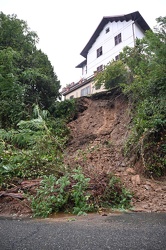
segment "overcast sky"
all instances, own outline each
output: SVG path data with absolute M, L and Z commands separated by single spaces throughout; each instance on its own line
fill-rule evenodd
M 16 14 L 18 18 L 27 22 L 30 29 L 37 32 L 40 40 L 38 46 L 48 57 L 60 81 L 62 86 L 64 86 L 69 83 L 79 81 L 81 77 L 81 69 L 77 69 L 74 67 L 84 60 L 80 53 L 90 38 L 100 22 L 103 16 L 109 16 L 114 15 L 127 14 L 138 10 L 145 20 L 152 29 L 156 24 L 155 18 L 166 15 L 166 0 L 141 0 L 137 1 L 131 0 L 118 0 L 114 1 L 108 0 L 100 0 L 102 1 L 94 0 L 0 0 L 0 10 L 5 14 Z

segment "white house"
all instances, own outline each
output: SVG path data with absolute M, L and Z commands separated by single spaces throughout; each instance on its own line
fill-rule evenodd
M 101 21 L 95 31 L 86 45 L 80 53 L 84 58 L 82 62 L 75 67 L 82 69 L 82 78 L 79 82 L 70 84 L 61 91 L 65 99 L 75 98 L 86 95 L 95 93 L 96 92 L 103 91 L 103 89 L 95 90 L 93 83 L 94 73 L 103 70 L 104 65 L 107 65 L 110 61 L 119 59 L 119 54 L 123 49 L 126 46 L 134 47 L 136 38 L 140 39 L 144 37 L 145 31 L 150 29 L 149 25 L 148 25 L 144 19 L 138 11 L 132 13 L 124 15 L 110 16 L 103 17 Z

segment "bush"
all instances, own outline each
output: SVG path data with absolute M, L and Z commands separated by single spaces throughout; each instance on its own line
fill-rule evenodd
M 57 179 L 56 177 L 52 175 L 48 176 L 44 176 L 39 187 L 35 196 L 34 195 L 28 196 L 31 203 L 32 210 L 35 216 L 46 217 L 53 212 L 57 212 L 61 211 L 70 210 L 75 214 L 80 215 L 91 210 L 92 209 L 88 203 L 87 203 L 89 196 L 87 196 L 86 192 L 88 185 L 89 179 L 85 177 L 80 168 L 73 170 L 73 173 L 68 174 L 68 173 L 61 177 Z
M 91 187 L 91 180 L 84 175 L 80 166 L 72 171 L 67 173 L 62 176 L 58 178 L 52 175 L 48 176 L 44 176 L 42 182 L 41 180 L 40 186 L 36 191 L 36 195 L 29 195 L 28 198 L 30 200 L 32 209 L 34 216 L 39 217 L 46 217 L 50 214 L 54 212 L 72 212 L 73 214 L 80 215 L 84 214 L 88 212 L 97 211 L 101 207 L 113 208 L 122 209 L 126 209 L 130 208 L 130 204 L 132 195 L 122 184 L 120 180 L 116 177 L 112 175 L 106 175 L 107 183 L 103 182 L 98 183 L 92 190 Z M 102 184 L 104 184 L 104 188 L 100 188 Z
M 53 108 L 52 112 L 54 117 L 57 118 L 64 119 L 62 120 L 68 121 L 73 118 L 76 112 L 76 103 L 75 99 L 70 99 L 72 100 L 65 100 L 60 102 L 56 102 Z
M 14 177 L 25 178 L 36 178 L 40 176 L 53 174 L 58 176 L 61 171 L 63 172 L 63 151 L 66 143 L 68 139 L 69 132 L 63 121 L 59 120 L 57 122 L 53 119 L 49 119 L 42 117 L 38 112 L 38 117 L 34 119 L 27 121 L 22 121 L 18 123 L 18 130 L 12 130 L 7 131 L 3 130 L 0 130 L 0 152 L 1 156 L 0 163 L 1 183 L 6 182 Z
M 95 85 L 96 89 L 99 89 L 102 85 L 107 89 L 111 89 L 116 87 L 120 88 L 121 84 L 127 83 L 127 82 L 129 78 L 129 73 L 122 62 L 123 61 L 112 61 L 106 66 L 105 66 L 104 70 L 98 73 L 97 74 L 95 78 Z

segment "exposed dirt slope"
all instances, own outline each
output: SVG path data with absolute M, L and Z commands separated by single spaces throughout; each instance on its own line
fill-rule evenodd
M 120 177 L 127 188 L 134 192 L 133 202 L 134 210 L 137 211 L 166 211 L 166 177 L 159 180 L 147 179 L 142 175 L 143 169 L 141 162 L 137 163 L 133 166 L 133 161 L 128 160 L 123 156 L 124 144 L 129 133 L 129 127 L 131 119 L 129 106 L 124 96 L 117 93 L 112 94 L 108 93 L 106 94 L 99 94 L 92 97 L 84 97 L 79 99 L 79 105 L 83 111 L 79 113 L 77 119 L 69 123 L 69 127 L 71 130 L 71 139 L 66 150 L 65 162 L 71 166 L 79 164 L 84 167 L 85 174 L 92 176 L 105 171 L 114 173 L 115 175 Z
M 128 133 L 127 129 L 130 122 L 129 112 L 126 100 L 121 96 L 116 96 L 110 98 L 109 94 L 101 97 L 96 97 L 96 99 L 83 97 L 79 100 L 80 104 L 86 108 L 86 110 L 78 115 L 77 119 L 69 123 L 69 127 L 71 131 L 71 139 L 67 148 L 66 153 L 66 162 L 70 165 L 74 162 L 86 167 L 88 166 L 96 171 L 103 171 L 101 170 L 110 171 L 116 171 L 118 167 L 125 165 L 124 158 L 122 155 L 122 147 L 127 137 Z

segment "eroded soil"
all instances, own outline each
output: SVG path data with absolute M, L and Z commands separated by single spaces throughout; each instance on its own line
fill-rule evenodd
M 92 98 L 84 98 L 80 99 L 80 103 L 87 108 L 85 111 L 79 114 L 77 119 L 69 123 L 69 126 L 71 130 L 71 139 L 66 151 L 65 162 L 70 165 L 74 165 L 79 164 L 84 167 L 85 172 L 91 177 L 102 172 L 111 172 L 120 178 L 126 187 L 128 189 L 134 193 L 132 201 L 134 211 L 145 211 L 149 212 L 154 211 L 166 211 L 166 178 L 164 177 L 157 180 L 147 178 L 143 175 L 144 169 L 143 165 L 141 161 L 137 162 L 134 158 L 130 159 L 126 159 L 124 156 L 124 145 L 130 132 L 131 114 L 129 104 L 123 95 L 116 94 L 114 95 L 107 93 L 106 95 L 100 96 L 97 95 Z

